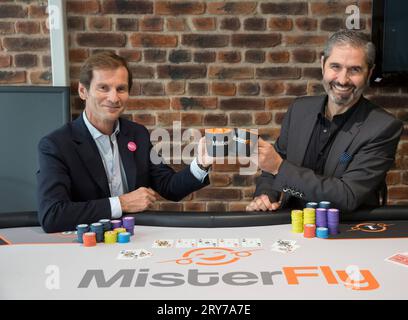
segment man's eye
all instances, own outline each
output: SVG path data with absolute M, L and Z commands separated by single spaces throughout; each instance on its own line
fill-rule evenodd
M 352 67 L 354 68 L 351 68 L 350 72 L 353 74 L 357 74 L 361 72 L 361 68 L 356 67 Z
M 98 87 L 100 91 L 107 91 L 108 87 L 107 89 L 107 86 L 100 86 Z
M 332 65 L 331 67 L 332 69 L 338 71 L 336 70 L 340 70 L 340 66 L 336 65 Z

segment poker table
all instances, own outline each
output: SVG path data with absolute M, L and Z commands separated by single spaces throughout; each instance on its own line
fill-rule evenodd
M 369 299 L 408 299 L 408 267 L 402 263 L 393 263 L 385 260 L 395 254 L 408 252 L 408 207 L 398 206 L 386 206 L 341 215 L 340 233 L 327 239 L 309 238 L 291 232 L 290 213 L 286 209 L 275 213 L 219 212 L 145 212 L 134 215 L 136 224 L 130 243 L 100 244 L 94 247 L 85 247 L 77 242 L 75 232 L 45 234 L 38 224 L 35 213 L 0 214 L 0 299 L 115 299 L 160 300 L 228 300 L 332 299 L 339 300 Z M 288 253 L 271 250 L 278 240 L 296 240 L 296 250 Z M 152 255 L 138 259 L 123 259 L 120 251 L 144 249 Z M 155 246 L 159 239 L 170 245 L 161 247 Z M 180 247 L 180 238 L 189 240 Z M 235 238 L 234 244 L 222 245 Z M 211 243 L 205 246 L 197 245 L 205 242 Z

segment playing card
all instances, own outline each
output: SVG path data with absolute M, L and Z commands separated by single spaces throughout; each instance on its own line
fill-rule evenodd
M 385 259 L 385 261 L 391 262 L 398 265 L 406 267 L 408 267 L 408 252 L 404 253 L 397 253 Z
M 197 247 L 197 243 L 195 239 L 178 239 L 176 242 L 176 248 L 190 248 Z
M 218 244 L 220 247 L 237 248 L 240 246 L 239 239 L 231 238 L 221 238 L 223 239 L 218 239 Z
M 172 248 L 173 246 L 174 240 L 170 239 L 163 239 L 159 240 L 155 240 L 152 246 L 154 248 Z
M 117 259 L 122 260 L 133 260 L 137 254 L 137 250 L 121 250 L 118 256 L 117 255 Z
M 136 254 L 135 259 L 139 260 L 142 259 L 148 258 L 152 256 L 152 253 L 147 250 L 143 249 L 139 249 L 137 253 Z
M 293 252 L 298 248 L 301 246 L 296 245 L 296 241 L 294 240 L 287 240 L 279 239 L 272 244 L 271 249 L 273 251 L 279 252 L 282 253 L 289 253 Z
M 214 239 L 210 238 L 208 239 L 199 239 L 197 245 L 197 247 L 217 247 L 217 239 Z
M 290 245 L 285 247 L 277 245 L 272 245 L 271 248 L 271 250 L 276 252 L 283 253 L 291 253 L 293 252 L 301 246 L 297 245 Z
M 261 239 L 257 238 L 243 238 L 241 241 L 241 246 L 245 248 L 254 247 L 260 247 L 262 246 L 261 241 Z

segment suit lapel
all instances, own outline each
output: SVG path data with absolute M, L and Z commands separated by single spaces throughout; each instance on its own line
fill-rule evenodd
M 126 174 L 127 182 L 129 191 L 134 190 L 136 185 L 136 171 L 135 152 L 130 151 L 128 148 L 128 142 L 135 142 L 134 136 L 133 138 L 130 133 L 129 128 L 124 121 L 120 121 L 120 131 L 118 135 L 118 147 L 123 166 Z
M 300 166 L 303 164 L 303 160 L 316 122 L 317 116 L 326 100 L 326 96 L 322 96 L 315 99 L 311 100 L 309 105 L 306 105 L 307 113 L 301 117 L 303 118 L 298 120 L 296 124 L 295 132 L 292 132 L 292 136 L 296 142 L 293 146 L 294 147 L 291 159 L 296 165 Z M 290 145 L 293 142 L 289 140 L 288 144 Z M 293 128 L 290 129 L 293 130 Z
M 334 141 L 325 164 L 324 174 L 327 176 L 334 176 L 336 169 L 340 162 L 341 157 L 355 138 L 360 130 L 360 127 L 364 119 L 367 114 L 366 107 L 366 100 L 362 98 L 353 108 L 357 108 L 354 112 L 346 122 L 343 127 L 338 133 Z
M 82 115 L 73 122 L 73 140 L 77 142 L 76 147 L 78 154 L 82 161 L 84 165 L 87 169 L 96 183 L 103 191 L 106 196 L 110 196 L 110 192 L 105 170 L 103 164 L 102 160 L 97 147 L 83 120 Z

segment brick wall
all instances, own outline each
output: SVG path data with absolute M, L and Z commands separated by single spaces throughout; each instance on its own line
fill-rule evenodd
M 255 1 L 159 1 L 67 0 L 71 86 L 73 90 L 72 111 L 74 117 L 79 114 L 83 106 L 76 93 L 80 64 L 93 52 L 104 49 L 112 50 L 127 58 L 133 71 L 134 81 L 127 117 L 145 125 L 150 129 L 157 127 L 171 128 L 173 120 L 181 121 L 183 128 L 198 128 L 220 126 L 243 127 L 257 127 L 264 138 L 274 141 L 278 135 L 282 119 L 289 104 L 297 96 L 323 93 L 318 57 L 329 34 L 345 26 L 346 6 L 354 3 L 360 8 L 362 29 L 369 33 L 371 26 L 371 0 L 351 1 L 285 1 L 281 0 Z M 49 84 L 51 79 L 48 33 L 45 22 L 46 1 L 0 1 L 0 84 Z M 239 176 L 238 165 L 216 165 L 212 174 L 212 186 L 195 193 L 180 203 L 161 202 L 157 207 L 166 210 L 242 210 L 250 200 L 254 189 L 254 176 Z M 408 204 L 408 139 L 406 129 L 398 148 L 397 161 L 388 176 L 389 204 Z M 369 89 L 366 96 L 383 106 L 406 124 L 408 117 L 408 86 Z M 174 165 L 179 170 L 183 165 Z

